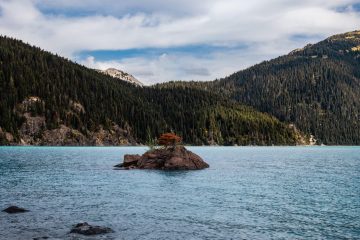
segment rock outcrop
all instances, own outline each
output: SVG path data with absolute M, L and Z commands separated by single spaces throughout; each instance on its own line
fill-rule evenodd
M 7 208 L 2 211 L 10 214 L 19 213 L 29 212 L 27 211 L 30 211 L 23 208 L 21 208 L 17 206 L 11 206 Z
M 138 86 L 142 87 L 145 85 L 133 76 L 130 74 L 120 70 L 113 68 L 109 68 L 105 70 L 97 70 L 100 72 L 104 74 L 121 80 L 135 85 Z
M 125 155 L 123 163 L 115 166 L 114 167 L 125 169 L 149 169 L 172 170 L 198 170 L 210 167 L 201 157 L 192 152 L 188 150 L 183 146 L 176 146 L 174 147 L 169 147 L 151 150 L 148 151 L 141 156 L 139 155 Z
M 111 228 L 99 226 L 93 226 L 89 224 L 86 222 L 82 223 L 79 223 L 74 226 L 71 230 L 70 233 L 73 233 L 85 235 L 95 235 L 109 233 L 114 232 Z
M 17 139 L 10 133 L 0 127 L 0 145 L 39 145 L 62 146 L 107 146 L 130 145 L 139 145 L 132 133 L 132 130 L 128 123 L 121 127 L 117 124 L 111 121 L 106 128 L 102 125 L 95 125 L 91 130 L 82 128 L 75 129 L 70 125 L 71 119 L 78 119 L 80 126 L 81 124 L 80 116 L 86 112 L 84 106 L 79 102 L 69 99 L 69 108 L 65 116 L 62 120 L 57 112 L 54 116 L 56 120 L 55 126 L 49 127 L 44 111 L 46 102 L 36 96 L 31 96 L 26 98 L 19 104 L 17 106 L 15 110 L 19 118 L 22 118 L 22 123 L 18 130 Z

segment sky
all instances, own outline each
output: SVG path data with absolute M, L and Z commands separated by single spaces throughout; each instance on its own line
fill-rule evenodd
M 204 0 L 199 1 L 189 0 L 67 0 L 0 0 L 0 34 L 13 37 L 70 59 L 91 68 L 104 69 L 111 67 L 121 69 L 133 75 L 147 85 L 172 80 L 193 80 L 206 81 L 224 77 L 255 64 L 287 53 L 294 49 L 302 47 L 309 43 L 315 43 L 331 35 L 360 29 L 360 0 Z

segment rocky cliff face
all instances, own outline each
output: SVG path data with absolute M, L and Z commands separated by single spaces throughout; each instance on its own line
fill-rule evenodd
M 98 70 L 102 73 L 110 76 L 130 83 L 141 87 L 144 86 L 140 81 L 130 74 L 127 73 L 117 69 L 113 68 L 109 68 L 105 70 Z
M 45 116 L 37 109 L 46 104 L 38 97 L 31 96 L 27 98 L 20 104 L 15 109 L 19 117 L 23 119 L 23 122 L 20 127 L 18 140 L 11 134 L 2 130 L 0 126 L 0 145 L 38 145 L 61 146 L 106 146 L 129 145 L 139 145 L 133 136 L 132 137 L 130 127 L 124 129 L 113 123 L 106 129 L 101 125 L 97 126 L 96 130 L 92 131 L 84 131 L 82 132 L 66 125 L 62 119 L 58 119 L 58 127 L 49 129 L 47 127 Z M 79 102 L 70 101 L 68 115 L 76 115 L 85 112 L 84 108 Z

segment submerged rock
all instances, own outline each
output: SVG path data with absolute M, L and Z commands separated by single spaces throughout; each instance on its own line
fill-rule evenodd
M 197 170 L 202 169 L 210 167 L 201 157 L 192 152 L 188 150 L 183 146 L 176 146 L 174 147 L 168 147 L 154 150 L 150 150 L 142 155 L 125 155 L 123 164 L 121 166 L 125 169 L 150 169 L 173 170 Z
M 11 206 L 1 211 L 11 214 L 18 213 L 20 213 L 28 212 L 30 210 L 26 210 L 26 209 L 15 206 Z
M 56 238 L 47 236 L 43 236 L 41 237 L 33 237 L 32 240 L 42 240 L 46 239 L 51 240 L 64 240 L 60 238 Z
M 85 235 L 95 235 L 109 233 L 114 232 L 111 228 L 99 226 L 93 226 L 89 224 L 86 222 L 82 223 L 79 223 L 74 226 L 71 230 L 70 233 L 75 233 Z

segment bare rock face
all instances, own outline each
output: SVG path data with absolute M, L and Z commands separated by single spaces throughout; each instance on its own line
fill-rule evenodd
M 105 70 L 97 70 L 100 72 L 106 75 L 108 75 L 115 78 L 119 79 L 123 81 L 128 82 L 137 86 L 141 86 L 139 87 L 145 86 L 140 81 L 130 74 L 120 70 L 113 68 L 109 68 Z
M 87 141 L 86 137 L 80 132 L 77 130 L 68 127 L 64 125 L 60 125 L 59 128 L 44 131 L 40 143 L 43 142 L 47 143 L 47 145 L 58 146 L 69 145 L 73 146 L 77 146 L 86 145 Z
M 33 137 L 33 136 L 37 135 L 40 131 L 46 127 L 45 117 L 41 116 L 31 116 L 31 114 L 30 113 L 26 113 L 22 116 L 26 119 L 25 120 L 20 129 L 20 133 L 23 135 L 28 135 Z
M 82 223 L 79 223 L 74 226 L 71 230 L 70 233 L 75 233 L 85 235 L 95 235 L 109 233 L 113 232 L 113 230 L 111 228 L 98 226 L 93 226 L 89 224 L 86 222 Z
M 95 132 L 91 133 L 91 138 L 92 140 L 91 145 L 102 146 L 126 145 L 137 145 L 136 140 L 130 135 L 131 129 L 126 129 L 120 128 L 117 124 L 113 124 L 110 129 L 106 130 L 102 128 L 102 126 Z
M 132 165 L 136 165 L 137 163 L 141 158 L 141 156 L 137 154 L 138 155 L 130 155 L 128 154 L 124 156 L 123 168 L 124 167 L 130 167 Z
M 45 111 L 46 102 L 39 97 L 35 96 L 31 96 L 26 98 L 13 109 L 23 121 L 18 130 L 18 136 L 14 136 L 10 133 L 0 127 L 0 145 L 39 145 L 62 146 L 107 146 L 130 145 L 139 145 L 132 134 L 132 130 L 128 123 L 121 127 L 113 122 L 105 129 L 101 124 L 89 129 L 80 128 L 76 130 L 69 122 L 72 118 L 80 120 L 80 115 L 86 113 L 85 107 L 79 102 L 70 99 L 68 109 L 65 117 L 61 118 L 58 112 L 53 113 L 55 120 L 53 126 L 48 126 Z
M 203 159 L 194 153 L 188 150 L 182 146 L 177 146 L 175 147 L 171 147 L 159 149 L 151 150 L 145 153 L 141 156 L 137 155 L 125 155 L 123 164 L 117 165 L 117 167 L 122 167 L 126 169 L 149 169 L 172 170 L 198 170 L 210 167 Z

